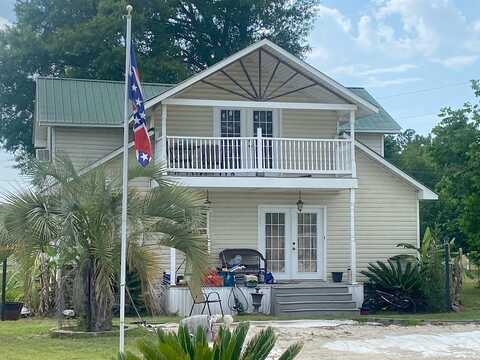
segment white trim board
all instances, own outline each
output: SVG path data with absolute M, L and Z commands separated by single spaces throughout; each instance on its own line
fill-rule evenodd
M 145 105 L 146 109 L 157 104 L 218 71 L 232 63 L 262 47 L 270 48 L 269 50 L 309 72 L 320 82 L 324 84 L 326 88 L 341 95 L 350 101 L 361 106 L 371 112 L 378 112 L 379 110 L 376 106 L 358 96 L 348 89 L 318 70 L 288 52 L 267 39 L 263 39 L 243 49 L 180 83 L 174 87 L 155 97 L 147 101 Z
M 169 179 L 183 186 L 202 189 L 219 189 L 223 188 L 232 189 L 286 189 L 291 189 L 296 190 L 301 189 L 305 190 L 310 189 L 314 190 L 319 189 L 327 189 L 331 190 L 357 188 L 358 184 L 357 179 L 349 178 L 302 178 L 294 177 L 290 178 L 284 177 L 231 177 L 210 177 L 204 176 L 200 177 L 184 176 L 169 176 Z
M 319 103 L 284 102 L 271 102 L 249 101 L 221 100 L 188 99 L 177 98 L 173 99 L 166 99 L 162 104 L 170 105 L 193 106 L 215 107 L 222 108 L 254 108 L 277 109 L 296 109 L 319 110 L 325 110 L 346 111 L 357 110 L 358 106 L 351 104 Z
M 386 160 L 380 155 L 365 145 L 358 141 L 355 141 L 355 146 L 367 154 L 367 155 L 381 163 L 382 165 L 395 174 L 399 176 L 405 180 L 418 190 L 418 198 L 421 200 L 438 200 L 438 195 L 428 188 Z

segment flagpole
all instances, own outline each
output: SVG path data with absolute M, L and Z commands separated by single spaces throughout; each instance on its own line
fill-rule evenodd
M 125 63 L 125 98 L 124 107 L 123 148 L 122 187 L 123 185 L 122 196 L 122 211 L 121 218 L 122 222 L 121 227 L 121 263 L 120 286 L 120 327 L 119 350 L 120 354 L 125 354 L 125 293 L 126 271 L 127 231 L 127 210 L 128 188 L 128 145 L 129 131 L 128 88 L 130 68 L 131 28 L 131 14 L 133 7 L 129 4 L 126 8 L 127 12 L 126 50 Z

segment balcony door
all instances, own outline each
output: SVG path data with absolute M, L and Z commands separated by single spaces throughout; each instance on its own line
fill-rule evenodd
M 220 108 L 216 108 L 214 114 L 214 136 L 221 138 L 216 142 L 219 144 L 217 152 L 224 169 L 252 169 L 257 162 L 257 146 L 256 141 L 250 140 L 241 140 L 240 137 L 256 137 L 258 128 L 262 128 L 262 137 L 271 138 L 278 137 L 280 132 L 278 110 L 260 109 Z M 267 140 L 263 142 L 263 168 L 271 168 L 274 157 L 272 141 Z
M 306 207 L 300 214 L 294 206 L 279 206 L 277 207 L 259 207 L 259 248 L 266 258 L 269 269 L 277 279 L 324 279 L 325 250 L 324 217 L 325 209 L 321 207 Z

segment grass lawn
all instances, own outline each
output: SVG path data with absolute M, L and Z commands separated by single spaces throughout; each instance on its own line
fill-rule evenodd
M 118 338 L 114 336 L 108 336 L 93 338 L 81 338 L 77 339 L 63 338 L 50 338 L 48 330 L 56 326 L 56 321 L 52 319 L 25 319 L 15 322 L 0 322 L 0 359 L 5 360 L 62 360 L 66 359 L 79 360 L 115 359 L 118 348 Z M 423 320 L 458 320 L 462 321 L 469 320 L 480 320 L 480 289 L 474 286 L 474 282 L 466 281 L 462 290 L 462 302 L 465 307 L 463 311 L 459 312 L 431 314 L 407 314 L 403 315 L 388 313 L 377 314 L 371 317 L 358 317 L 358 320 L 381 319 L 387 319 L 404 320 L 408 323 L 413 324 Z M 136 329 L 126 333 L 126 349 L 135 352 L 137 340 L 145 336 L 152 336 L 141 329 Z M 254 316 L 248 315 L 235 317 L 239 321 L 286 319 L 270 316 Z M 161 317 L 152 319 L 156 322 L 168 322 L 179 321 L 174 317 Z
M 79 360 L 111 359 L 115 358 L 118 350 L 118 336 L 105 336 L 93 338 L 81 338 L 77 339 L 63 338 L 52 338 L 49 334 L 49 329 L 56 327 L 56 320 L 52 319 L 24 319 L 14 322 L 0 322 L 0 359 L 5 360 Z M 136 348 L 136 341 L 145 336 L 151 336 L 142 329 L 134 329 L 126 333 L 126 349 L 133 352 Z M 178 321 L 178 318 L 156 318 L 158 322 Z

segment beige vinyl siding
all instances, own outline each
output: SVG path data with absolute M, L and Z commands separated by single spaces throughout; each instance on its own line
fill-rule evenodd
M 167 106 L 167 135 L 176 136 L 213 136 L 213 108 L 209 107 L 181 106 Z
M 285 110 L 281 110 L 280 123 L 281 129 L 279 133 L 282 137 L 299 138 L 322 138 L 327 139 L 336 137 L 337 115 L 335 111 L 310 110 Z M 214 107 L 185 106 L 169 105 L 167 108 L 167 135 L 172 136 L 191 136 L 210 137 L 214 135 Z M 158 135 L 161 136 L 161 106 L 157 106 L 154 112 L 156 130 Z M 247 111 L 254 111 L 254 109 L 247 109 Z M 245 115 L 246 111 L 241 113 Z
M 357 149 L 357 165 L 359 180 L 359 187 L 356 192 L 356 218 L 357 264 L 358 272 L 365 270 L 369 262 L 381 260 L 403 252 L 395 246 L 402 242 L 416 244 L 417 238 L 416 206 L 417 194 L 414 188 Z M 222 249 L 238 247 L 257 248 L 258 230 L 258 205 L 294 205 L 298 199 L 298 192 L 246 190 L 242 191 L 211 191 L 209 193 L 211 202 L 210 229 L 213 257 Z M 327 276 L 333 271 L 346 271 L 350 266 L 350 233 L 349 190 L 341 191 L 302 191 L 302 198 L 306 205 L 318 205 L 327 207 Z
M 258 229 L 258 205 L 295 205 L 298 199 L 298 193 L 293 191 L 287 192 L 253 191 L 209 191 L 210 201 L 211 199 L 210 232 L 213 256 L 223 249 L 228 248 L 252 248 L 257 249 Z M 346 191 L 334 191 L 330 192 L 326 191 L 319 192 L 303 191 L 302 197 L 307 205 L 322 205 L 327 207 L 327 250 L 329 259 L 327 268 L 327 272 L 346 269 L 348 265 L 349 243 L 347 222 L 349 214 L 349 208 Z
M 336 112 L 332 111 L 310 110 L 284 110 L 282 112 L 282 132 L 281 130 L 282 137 L 291 138 L 335 138 L 336 134 L 337 118 Z
M 361 133 L 356 133 L 356 139 L 376 152 L 382 156 L 384 156 L 384 134 L 374 133 L 365 133 L 359 132 Z
M 80 169 L 100 159 L 122 145 L 123 137 L 123 129 L 115 128 L 98 128 L 76 127 L 54 127 L 54 133 L 55 155 L 65 154 L 70 158 L 77 169 Z
M 386 259 L 403 251 L 395 246 L 400 243 L 409 243 L 416 246 L 417 240 L 417 191 L 403 179 L 395 175 L 361 151 L 357 149 L 357 170 L 359 185 L 356 195 L 356 210 L 357 264 L 359 270 L 365 269 L 369 262 Z

